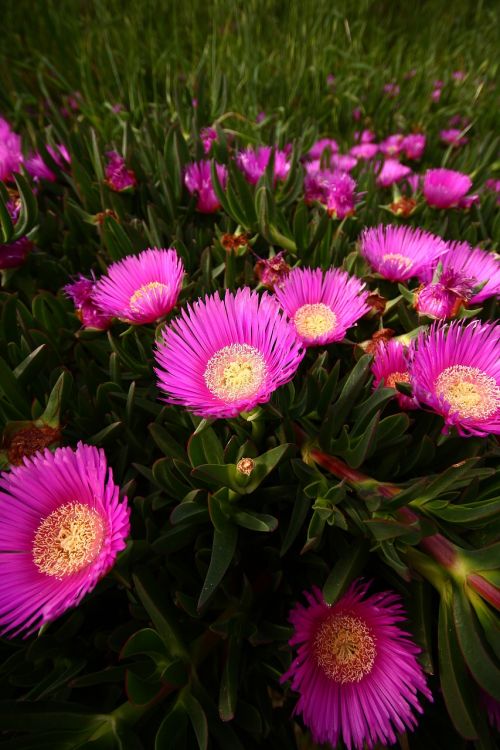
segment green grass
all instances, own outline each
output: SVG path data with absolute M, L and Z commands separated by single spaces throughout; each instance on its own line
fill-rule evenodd
M 224 87 L 227 100 L 222 109 L 253 119 L 260 110 L 277 113 L 288 133 L 297 136 L 311 119 L 323 131 L 346 131 L 352 106 L 360 104 L 365 111 L 387 127 L 387 114 L 394 108 L 380 96 L 381 84 L 396 78 L 402 85 L 403 74 L 414 68 L 418 75 L 403 85 L 398 110 L 392 117 L 397 126 L 397 115 L 413 125 L 429 125 L 436 113 L 428 98 L 433 78 L 447 78 L 453 69 L 467 70 L 466 95 L 460 99 L 461 114 L 476 115 L 480 133 L 493 128 L 495 117 L 493 82 L 498 72 L 498 9 L 497 3 L 437 0 L 411 3 L 365 0 L 350 2 L 251 0 L 245 2 L 226 0 L 181 2 L 97 0 L 86 2 L 47 0 L 38 4 L 35 14 L 30 1 L 4 2 L 0 64 L 4 107 L 20 114 L 24 104 L 39 100 L 38 73 L 50 80 L 50 89 L 81 90 L 84 100 L 84 111 L 98 119 L 106 115 L 105 103 L 123 103 L 138 121 L 152 104 L 172 110 L 173 83 L 182 74 L 192 83 L 202 69 L 215 116 L 220 108 L 220 86 Z M 325 77 L 331 72 L 338 78 L 335 94 L 328 94 Z M 459 103 L 449 102 L 449 113 L 454 113 Z

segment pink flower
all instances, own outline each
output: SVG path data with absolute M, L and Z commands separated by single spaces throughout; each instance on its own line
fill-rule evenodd
M 397 156 L 401 153 L 403 146 L 404 140 L 404 136 L 401 134 L 393 134 L 388 137 L 379 144 L 379 149 L 384 155 L 392 157 Z
M 463 81 L 466 77 L 466 73 L 461 70 L 457 70 L 452 73 L 452 77 L 455 81 L 459 82 Z
M 375 390 L 383 380 L 384 387 L 394 389 L 396 398 L 401 409 L 417 409 L 419 405 L 417 401 L 413 398 L 397 391 L 395 385 L 397 383 L 409 383 L 410 380 L 408 360 L 405 348 L 399 343 L 393 339 L 383 342 L 375 348 L 374 358 L 371 369 L 374 376 L 373 386 Z
M 271 157 L 272 148 L 268 146 L 260 146 L 255 149 L 248 147 L 236 155 L 236 162 L 238 167 L 243 173 L 245 177 L 250 184 L 256 184 L 264 173 Z M 274 181 L 284 181 L 288 175 L 290 169 L 290 165 L 286 151 L 275 149 L 274 158 Z
M 350 148 L 350 154 L 357 159 L 370 160 L 374 158 L 377 153 L 379 149 L 378 145 L 374 143 L 368 142 L 363 142 Z
M 275 390 L 292 379 L 305 353 L 292 325 L 281 311 L 274 297 L 266 293 L 261 296 L 247 288 L 241 288 L 234 294 L 227 289 L 223 298 L 216 294 L 201 299 L 189 306 L 164 330 L 162 339 L 157 345 L 155 354 L 158 383 L 168 403 L 180 404 L 199 416 L 225 418 L 234 417 L 268 401 Z
M 320 269 L 296 268 L 289 275 L 281 287 L 275 290 L 276 298 L 293 323 L 297 332 L 305 346 L 319 346 L 342 340 L 347 332 L 370 308 L 366 302 L 368 295 L 364 284 L 358 279 L 339 269 L 330 269 L 324 272 Z
M 481 303 L 487 299 L 500 294 L 500 256 L 493 252 L 489 252 L 478 248 L 473 249 L 467 242 L 449 243 L 447 253 L 439 258 L 442 268 L 441 281 L 444 273 L 461 274 L 470 280 L 472 287 L 483 285 L 477 293 L 469 295 L 468 300 L 472 305 Z M 426 283 L 432 282 L 436 263 L 424 269 L 422 277 Z
M 419 402 L 441 415 L 445 422 L 445 430 L 454 426 L 461 436 L 500 434 L 500 324 L 475 322 L 467 324 L 455 321 L 449 325 L 433 324 L 429 330 L 420 334 L 413 349 L 410 365 L 410 375 L 414 393 Z
M 415 308 L 419 314 L 438 319 L 445 319 L 453 317 L 457 314 L 463 304 L 469 301 L 474 287 L 474 279 L 457 270 L 448 269 L 442 272 L 438 280 L 423 286 L 415 293 Z
M 440 100 L 442 93 L 442 89 L 440 88 L 436 88 L 432 91 L 431 96 L 431 98 L 432 102 L 436 103 Z
M 472 182 L 469 176 L 460 172 L 443 168 L 427 170 L 424 177 L 423 190 L 424 196 L 428 204 L 433 207 L 440 209 L 445 209 L 458 206 L 461 201 L 472 186 Z
M 327 150 L 329 158 L 332 154 L 337 153 L 339 149 L 337 142 L 333 139 L 329 138 L 323 138 L 315 142 L 307 154 L 307 159 L 321 159 L 322 155 Z
M 0 244 L 0 270 L 16 268 L 23 264 L 28 254 L 33 248 L 33 243 L 28 237 L 24 236 L 19 239 L 9 243 L 4 244 Z
M 201 128 L 200 137 L 202 142 L 203 148 L 205 155 L 209 155 L 213 142 L 217 141 L 217 131 L 211 127 Z
M 258 278 L 262 285 L 271 290 L 282 287 L 286 280 L 290 272 L 290 267 L 284 259 L 284 251 L 281 251 L 271 258 L 258 260 L 255 266 L 254 270 Z
M 174 249 L 153 248 L 145 250 L 137 255 L 132 255 L 110 265 L 106 274 L 96 284 L 91 300 L 106 314 L 133 324 L 151 323 L 158 320 L 169 313 L 175 305 L 182 285 L 184 266 Z
M 360 238 L 360 252 L 375 270 L 390 281 L 404 281 L 414 276 L 420 278 L 432 264 L 436 264 L 437 260 L 448 251 L 448 244 L 441 238 L 423 230 L 400 226 L 381 225 L 377 227 L 364 229 Z
M 2 634 L 12 637 L 20 633 L 27 635 L 60 616 L 68 609 L 77 605 L 81 600 L 113 566 L 117 555 L 124 547 L 130 529 L 127 499 L 119 501 L 119 487 L 115 485 L 102 450 L 79 443 L 75 451 L 68 447 L 59 448 L 53 453 L 47 450 L 24 460 L 24 465 L 14 467 L 0 478 L 0 501 L 2 508 L 2 523 L 0 527 L 0 570 L 3 583 L 0 595 L 0 625 Z
M 394 98 L 398 96 L 400 92 L 400 88 L 398 84 L 394 82 L 384 84 L 383 91 L 386 96 L 390 98 Z
M 351 176 L 343 172 L 332 172 L 328 170 L 321 170 L 316 168 L 316 163 L 312 163 L 306 166 L 306 174 L 304 182 L 305 198 L 306 202 L 317 201 L 325 205 L 330 214 L 341 220 L 352 213 L 355 209 L 356 193 L 356 183 Z
M 447 145 L 450 145 L 457 148 L 468 143 L 468 138 L 461 135 L 461 130 L 454 128 L 442 130 L 440 132 L 440 137 L 441 141 Z
M 402 164 L 396 159 L 389 158 L 384 161 L 381 169 L 377 176 L 377 185 L 381 187 L 388 187 L 408 176 L 412 173 L 411 168 Z
M 402 149 L 407 159 L 414 160 L 418 160 L 422 158 L 426 143 L 426 136 L 422 134 L 408 134 L 403 140 L 402 145 Z
M 25 160 L 25 165 L 27 170 L 35 180 L 43 179 L 52 182 L 57 181 L 57 176 L 44 161 L 42 155 L 38 152 L 34 152 L 30 157 Z M 62 169 L 66 168 L 71 162 L 71 158 L 67 149 L 63 144 L 58 144 L 55 149 L 48 144 L 47 150 L 54 162 Z
M 333 154 L 331 158 L 330 164 L 332 168 L 336 169 L 342 172 L 348 172 L 352 170 L 356 166 L 357 162 L 357 158 L 350 154 Z
M 12 130 L 8 122 L 4 119 L 0 117 L 0 180 L 5 182 L 11 180 L 13 172 L 19 172 L 23 159 L 21 148 L 21 137 Z
M 84 328 L 90 328 L 98 330 L 106 330 L 111 324 L 112 316 L 103 312 L 95 303 L 93 299 L 93 294 L 95 290 L 96 282 L 80 274 L 77 280 L 65 286 L 64 291 L 73 301 L 75 308 Z
M 325 188 L 326 196 L 326 208 L 331 215 L 340 220 L 354 213 L 356 196 L 356 182 L 351 176 L 344 172 L 339 171 L 331 174 L 331 176 L 327 179 Z
M 106 183 L 114 192 L 121 192 L 134 189 L 137 184 L 137 180 L 134 172 L 127 168 L 124 158 L 114 150 L 106 153 L 108 159 L 108 163 L 105 168 Z
M 362 111 L 360 107 L 357 107 L 352 110 L 352 117 L 355 122 L 359 121 L 360 120 L 362 115 Z
M 342 740 L 348 749 L 362 750 L 397 743 L 397 736 L 416 726 L 415 712 L 422 713 L 417 692 L 432 700 L 422 670 L 416 658 L 420 650 L 399 624 L 406 618 L 397 594 L 388 591 L 367 596 L 368 584 L 355 582 L 338 602 L 329 606 L 318 588 L 304 595 L 309 605 L 296 604 L 289 617 L 295 631 L 289 645 L 296 648 L 296 656 L 282 681 L 291 680 L 291 688 L 300 694 L 295 710 L 310 729 L 315 743 L 327 743 L 335 749 Z
M 197 196 L 196 209 L 202 213 L 215 213 L 220 207 L 220 202 L 215 192 L 212 181 L 211 170 L 211 163 L 207 159 L 187 165 L 185 169 L 184 182 L 190 194 Z M 224 165 L 216 164 L 216 171 L 218 179 L 223 189 L 225 190 L 228 177 L 227 169 Z

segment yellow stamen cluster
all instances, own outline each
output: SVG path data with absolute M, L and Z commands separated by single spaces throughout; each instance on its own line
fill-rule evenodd
M 143 311 L 142 303 L 145 298 L 157 298 L 160 294 L 164 292 L 168 294 L 170 285 L 156 281 L 152 281 L 142 286 L 134 292 L 130 299 L 129 306 L 131 311 L 135 313 L 139 313 Z
M 436 380 L 435 387 L 437 395 L 445 400 L 450 405 L 451 413 L 455 413 L 463 418 L 486 419 L 496 413 L 500 408 L 500 389 L 494 378 L 488 375 L 479 368 L 461 365 L 454 365 L 443 370 Z
M 42 520 L 35 533 L 32 550 L 34 563 L 41 573 L 58 578 L 63 578 L 80 570 L 93 562 L 100 552 L 104 536 L 104 526 L 102 517 L 97 511 L 85 504 L 69 502 L 59 507 Z
M 330 307 L 322 303 L 317 303 L 303 305 L 295 312 L 294 321 L 298 334 L 305 339 L 313 340 L 331 332 L 335 329 L 337 321 L 336 315 Z
M 255 395 L 265 382 L 267 371 L 265 359 L 259 350 L 249 344 L 232 344 L 221 349 L 214 354 L 208 362 L 204 375 L 205 382 L 211 393 L 226 403 L 234 402 L 249 398 Z
M 324 672 L 327 677 L 341 684 L 359 682 L 372 671 L 377 654 L 375 637 L 366 622 L 350 613 L 343 612 L 331 615 L 325 619 L 317 631 L 314 643 L 314 653 L 318 665 Z

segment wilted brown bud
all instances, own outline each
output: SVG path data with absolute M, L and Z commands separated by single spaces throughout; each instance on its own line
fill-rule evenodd
M 223 247 L 226 251 L 238 250 L 238 248 L 248 245 L 248 236 L 245 234 L 229 234 L 227 233 L 222 236 L 220 241 Z
M 5 446 L 10 464 L 17 466 L 22 464 L 24 457 L 29 457 L 59 441 L 60 437 L 60 430 L 47 426 L 38 427 L 33 425 L 23 428 L 12 435 L 7 441 Z
M 243 474 L 248 476 L 252 473 L 255 466 L 255 462 L 252 458 L 244 457 L 238 461 L 237 466 L 237 471 Z
M 368 295 L 366 302 L 372 309 L 371 311 L 373 314 L 377 314 L 382 315 L 385 311 L 387 299 L 376 293 L 373 293 Z
M 272 258 L 259 260 L 254 267 L 254 271 L 257 278 L 264 286 L 272 291 L 275 287 L 280 288 L 290 273 L 290 267 L 284 259 L 284 251 L 282 251 Z
M 417 205 L 417 201 L 413 198 L 409 198 L 402 196 L 389 205 L 390 211 L 394 214 L 398 216 L 407 217 L 411 215 L 414 211 Z
M 94 215 L 94 223 L 97 225 L 102 226 L 105 219 L 109 217 L 114 219 L 119 223 L 120 219 L 116 213 L 113 209 L 105 209 L 105 210 Z
M 395 330 L 388 328 L 383 328 L 373 334 L 371 340 L 367 342 L 365 346 L 363 347 L 367 353 L 371 354 L 375 354 L 378 348 L 382 345 L 382 346 L 394 336 Z

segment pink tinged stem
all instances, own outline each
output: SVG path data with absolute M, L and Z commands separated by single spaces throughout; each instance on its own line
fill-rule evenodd
M 467 576 L 467 584 L 485 600 L 498 610 L 500 610 L 500 589 L 495 586 L 480 575 L 476 573 L 472 573 Z

